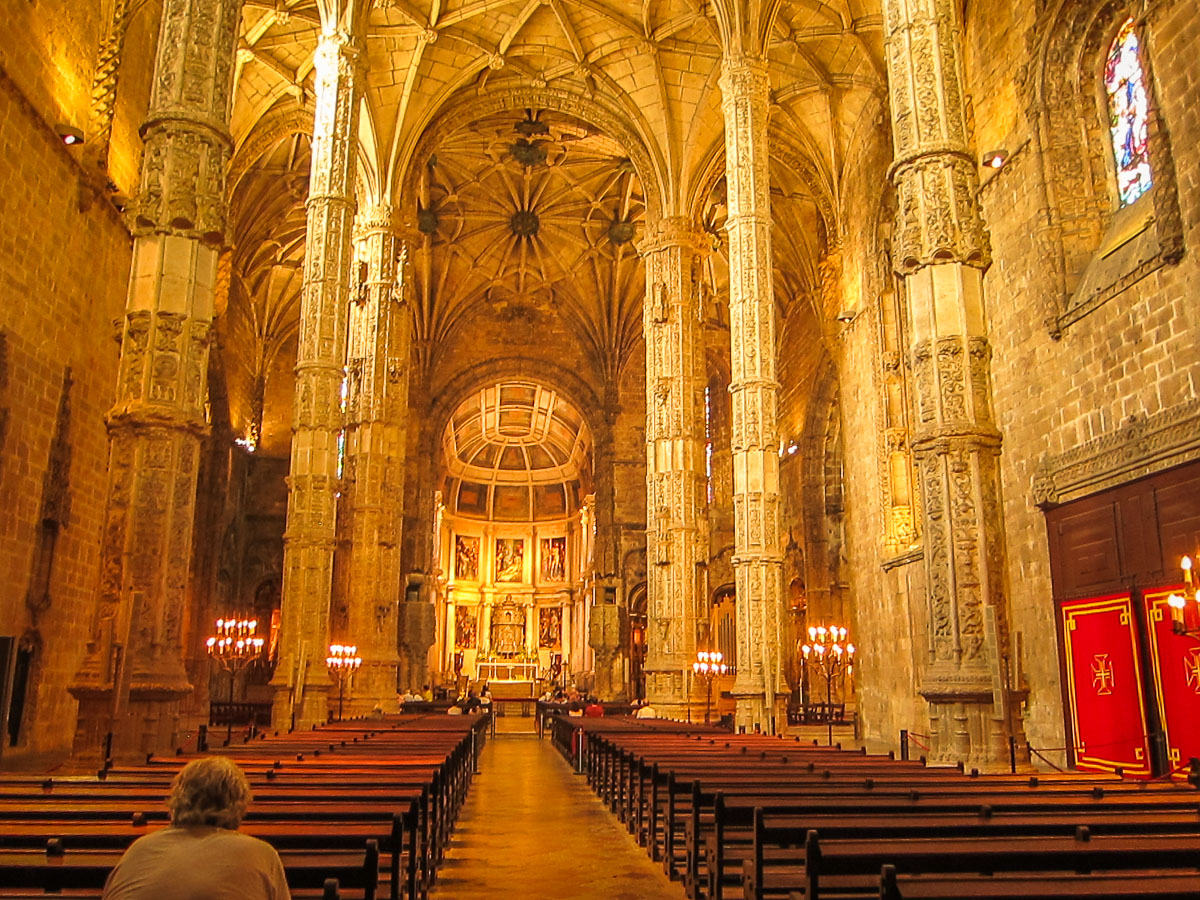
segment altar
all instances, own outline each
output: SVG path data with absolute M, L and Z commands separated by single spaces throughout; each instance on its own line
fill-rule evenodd
M 490 683 L 495 682 L 528 682 L 532 684 L 538 678 L 538 665 L 536 661 L 496 660 L 482 660 L 477 663 L 477 678 Z

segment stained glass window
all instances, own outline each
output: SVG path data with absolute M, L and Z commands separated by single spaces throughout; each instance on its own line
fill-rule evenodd
M 1110 118 L 1110 128 L 1121 206 L 1129 205 L 1143 195 L 1153 184 L 1148 151 L 1148 98 L 1144 73 L 1141 62 L 1139 41 L 1134 26 L 1134 21 L 1131 17 L 1120 28 L 1110 48 L 1104 74 Z

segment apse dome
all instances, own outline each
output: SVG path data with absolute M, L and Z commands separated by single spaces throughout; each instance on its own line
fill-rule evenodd
M 579 509 L 582 496 L 590 490 L 592 441 L 585 419 L 572 403 L 553 390 L 533 382 L 505 381 L 469 394 L 457 406 L 443 434 L 443 462 L 446 473 L 442 496 L 448 512 L 471 518 L 502 521 L 532 521 L 564 518 Z

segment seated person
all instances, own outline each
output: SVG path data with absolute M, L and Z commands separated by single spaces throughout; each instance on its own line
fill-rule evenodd
M 251 797 L 249 783 L 239 767 L 230 758 L 215 756 L 191 761 L 175 776 L 167 802 L 171 825 L 138 838 L 126 851 L 108 877 L 103 893 L 104 900 L 291 900 L 284 869 L 277 852 L 268 843 L 237 831 Z
M 587 717 L 602 717 L 605 713 L 604 709 L 599 700 L 595 696 L 589 697 L 584 708 L 583 715 Z
M 469 690 L 464 706 L 466 712 L 473 712 L 479 709 L 482 704 L 480 698 L 475 694 L 473 690 Z
M 648 701 L 643 701 L 642 704 L 637 707 L 634 713 L 635 718 L 643 719 L 641 718 L 651 719 L 657 717 L 656 710 L 650 705 Z
M 462 705 L 456 702 L 447 709 L 447 715 L 463 715 L 463 709 Z
M 434 698 L 433 692 L 429 684 L 424 684 L 421 694 L 421 698 L 425 701 L 432 701 Z

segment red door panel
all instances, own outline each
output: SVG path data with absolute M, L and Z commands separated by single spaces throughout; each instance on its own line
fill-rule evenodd
M 1144 595 L 1152 675 L 1160 719 L 1163 725 L 1168 761 L 1172 769 L 1179 767 L 1191 758 L 1200 756 L 1200 639 L 1174 633 L 1167 598 L 1174 591 L 1183 591 L 1182 585 L 1148 591 Z
M 1063 602 L 1061 608 L 1066 677 L 1076 766 L 1085 770 L 1111 771 L 1121 767 L 1127 776 L 1148 777 L 1152 774 L 1135 625 L 1129 593 Z

